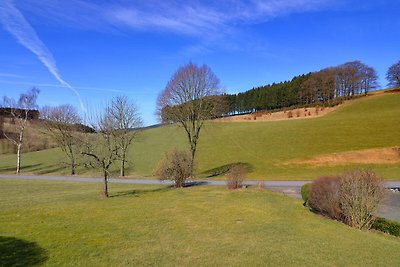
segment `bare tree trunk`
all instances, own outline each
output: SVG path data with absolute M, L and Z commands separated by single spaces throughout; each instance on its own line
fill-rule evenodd
M 190 168 L 191 176 L 193 176 L 194 170 L 194 163 L 196 150 L 196 146 L 193 146 L 192 144 L 191 149 L 191 159 Z
M 16 173 L 19 174 L 20 174 L 21 157 L 21 150 L 23 138 L 23 135 L 25 127 L 23 127 L 20 131 L 18 144 L 17 145 L 17 168 Z
M 107 170 L 104 170 L 104 180 L 103 195 L 105 197 L 109 197 L 108 192 L 108 175 Z
M 70 160 L 70 173 L 71 175 L 75 175 L 75 164 L 73 156 L 72 156 Z
M 17 148 L 17 165 L 16 174 L 20 174 L 21 157 L 21 148 L 22 144 L 20 143 L 18 143 Z
M 121 162 L 120 176 L 123 177 L 125 176 L 125 155 L 123 155 Z
M 75 175 L 75 160 L 73 151 L 71 146 L 67 147 L 69 148 L 70 158 L 70 175 Z

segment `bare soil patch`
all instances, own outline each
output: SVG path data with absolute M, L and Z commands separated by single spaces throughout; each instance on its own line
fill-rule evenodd
M 227 117 L 216 119 L 216 121 L 225 122 L 255 122 L 276 121 L 287 120 L 302 119 L 319 117 L 324 116 L 336 109 L 338 106 L 334 107 L 316 107 L 300 108 L 288 110 L 277 112 L 271 112 L 263 111 L 249 114 L 239 115 Z
M 395 164 L 400 162 L 400 147 L 391 147 L 389 148 L 384 148 L 370 149 L 355 151 L 350 151 L 341 153 L 337 153 L 322 155 L 313 158 L 308 160 L 295 160 L 284 163 L 288 165 L 293 164 L 304 164 L 314 166 L 328 165 L 331 166 L 337 165 L 360 164 Z

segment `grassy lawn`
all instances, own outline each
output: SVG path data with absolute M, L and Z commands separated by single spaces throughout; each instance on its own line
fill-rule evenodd
M 267 191 L 261 191 L 251 188 L 233 192 L 220 187 L 198 186 L 176 190 L 161 186 L 117 185 L 111 184 L 111 198 L 105 200 L 99 196 L 102 184 L 84 183 L 14 180 L 0 179 L 0 266 L 11 264 L 16 256 L 21 266 L 40 262 L 48 266 L 213 266 L 399 266 L 400 239 L 383 234 L 356 230 L 336 222 L 319 217 L 302 207 L 301 202 Z
M 400 179 L 400 163 L 390 164 L 346 164 L 334 166 L 315 166 L 303 164 L 286 164 L 294 160 L 306 160 L 321 155 L 376 148 L 382 148 L 400 146 L 400 94 L 381 94 L 376 96 L 362 98 L 343 105 L 333 112 L 324 117 L 309 119 L 251 123 L 246 122 L 228 123 L 209 123 L 202 131 L 198 147 L 197 158 L 197 176 L 202 179 L 219 172 L 224 166 L 239 162 L 246 163 L 251 171 L 248 177 L 252 179 L 293 180 L 311 180 L 321 175 L 336 174 L 352 168 L 361 167 L 371 168 L 386 179 Z M 130 160 L 133 163 L 127 173 L 132 176 L 151 177 L 153 169 L 166 151 L 174 147 L 186 148 L 186 137 L 183 129 L 176 126 L 167 126 L 144 131 L 138 143 L 133 147 Z M 68 173 L 67 168 L 59 165 L 63 160 L 63 154 L 57 149 L 23 154 L 23 172 L 44 174 L 53 173 Z M 14 172 L 15 155 L 1 155 L 0 172 Z M 82 168 L 77 172 L 86 175 L 93 173 Z

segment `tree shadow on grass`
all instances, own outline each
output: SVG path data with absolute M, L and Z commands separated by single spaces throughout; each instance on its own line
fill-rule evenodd
M 200 177 L 209 178 L 224 175 L 229 172 L 229 171 L 233 166 L 237 165 L 241 165 L 245 167 L 247 171 L 248 172 L 252 172 L 254 168 L 252 164 L 240 162 L 234 162 L 236 163 L 232 163 L 224 165 L 211 169 L 205 171 L 200 174 Z
M 38 164 L 26 165 L 22 165 L 20 169 L 22 171 L 27 170 L 33 168 L 37 168 L 43 164 L 40 163 Z M 4 172 L 12 171 L 16 171 L 16 166 L 11 166 L 13 167 L 6 167 L 0 168 L 0 171 L 6 171 Z
M 160 193 L 169 191 L 169 190 L 175 186 L 172 185 L 168 185 L 170 186 L 165 186 L 157 188 L 151 189 L 143 189 L 133 190 L 123 191 L 117 192 L 109 196 L 112 197 L 131 196 L 138 197 L 141 195 L 152 193 Z
M 35 170 L 34 171 L 35 175 L 36 174 L 42 175 L 52 173 L 57 173 L 61 171 L 67 169 L 63 166 L 61 166 L 53 165 L 53 166 L 45 168 L 39 168 Z
M 48 259 L 47 254 L 45 250 L 39 246 L 38 246 L 36 242 L 30 242 L 25 240 L 19 239 L 12 237 L 8 237 L 0 236 L 0 266 L 34 266 L 39 265 L 43 263 Z

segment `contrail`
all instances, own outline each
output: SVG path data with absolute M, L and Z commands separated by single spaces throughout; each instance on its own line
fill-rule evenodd
M 44 43 L 40 40 L 35 31 L 22 14 L 13 4 L 11 0 L 0 0 L 0 21 L 3 25 L 5 29 L 11 33 L 16 39 L 22 45 L 35 54 L 48 70 L 59 82 L 61 84 L 70 89 L 77 97 L 83 112 L 86 112 L 86 110 L 79 94 L 71 85 L 62 79 L 59 73 L 53 56 Z

